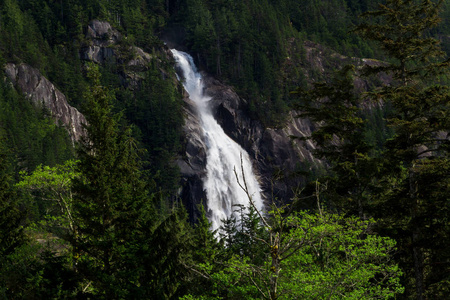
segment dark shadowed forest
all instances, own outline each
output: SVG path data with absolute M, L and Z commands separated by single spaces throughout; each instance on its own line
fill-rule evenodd
M 436 299 L 446 299 L 450 293 L 450 74 L 450 1 L 437 0 L 9 0 L 0 0 L 0 292 L 0 299 Z M 275 156 L 260 158 L 273 174 L 261 179 L 276 188 L 264 187 L 265 210 L 258 211 L 244 182 L 248 206 L 236 206 L 236 214 L 224 220 L 221 229 L 211 232 L 206 199 L 186 199 L 183 192 L 190 183 L 179 163 L 193 153 L 187 132 L 190 107 L 169 48 L 176 48 L 191 54 L 198 69 L 239 95 L 241 115 L 264 132 L 282 132 L 295 119 L 307 120 L 310 133 L 300 136 L 289 134 L 293 145 L 310 144 L 311 160 L 299 156 L 293 172 L 283 169 Z M 281 186 L 290 191 L 279 196 L 274 191 Z M 248 148 L 257 148 L 250 139 Z

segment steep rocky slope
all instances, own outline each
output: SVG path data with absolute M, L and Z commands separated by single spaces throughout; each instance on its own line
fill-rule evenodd
M 118 30 L 114 28 L 106 21 L 92 20 L 89 24 L 86 33 L 86 43 L 81 50 L 80 55 L 83 60 L 90 61 L 98 64 L 115 63 L 123 64 L 124 67 L 118 72 L 122 85 L 132 88 L 136 88 L 139 82 L 143 78 L 139 73 L 148 69 L 148 65 L 152 58 L 150 54 L 138 47 L 128 45 L 127 40 Z
M 264 128 L 260 122 L 251 119 L 247 113 L 247 101 L 239 97 L 235 91 L 229 86 L 225 85 L 207 74 L 203 74 L 207 87 L 206 91 L 212 98 L 213 109 L 216 117 L 228 135 L 231 137 L 248 151 L 254 162 L 254 167 L 260 178 L 263 188 L 267 195 L 272 188 L 272 180 L 274 175 L 278 170 L 285 174 L 291 174 L 300 163 L 307 162 L 309 166 L 317 163 L 312 156 L 311 151 L 314 145 L 292 140 L 289 136 L 308 136 L 313 126 L 306 120 L 294 118 L 295 112 L 291 113 L 287 125 L 281 129 Z M 94 20 L 89 23 L 89 27 L 86 34 L 87 44 L 82 50 L 81 57 L 86 60 L 101 64 L 110 61 L 119 61 L 127 67 L 119 74 L 124 85 L 133 88 L 137 87 L 142 78 L 140 73 L 145 70 L 152 57 L 142 49 L 137 47 L 129 47 L 130 55 L 125 57 L 122 42 L 123 37 L 107 22 Z M 206 156 L 206 148 L 201 127 L 196 112 L 195 104 L 184 94 L 184 105 L 183 150 L 176 162 L 180 169 L 182 176 L 182 184 L 181 197 L 191 213 L 197 210 L 196 206 L 205 196 L 202 180 L 205 176 Z M 280 181 L 275 187 L 275 192 L 279 198 L 284 198 L 290 194 L 291 187 Z M 171 57 L 170 51 L 166 48 L 165 53 Z
M 42 105 L 49 110 L 55 121 L 62 124 L 68 131 L 73 142 L 77 141 L 83 134 L 84 130 L 82 124 L 86 123 L 85 117 L 75 108 L 69 105 L 67 101 L 66 96 L 36 69 L 26 64 L 21 64 L 17 65 L 12 63 L 7 63 L 5 69 L 6 75 L 13 84 L 18 88 L 36 105 Z
M 291 136 L 302 137 L 309 136 L 314 126 L 307 120 L 299 118 L 295 118 L 296 112 L 291 112 L 288 117 L 288 120 L 283 128 L 264 128 L 259 121 L 251 119 L 247 112 L 247 103 L 244 99 L 240 98 L 232 88 L 223 84 L 211 77 L 204 75 L 207 87 L 206 91 L 212 98 L 212 103 L 216 118 L 222 126 L 227 134 L 247 150 L 254 161 L 254 167 L 260 178 L 266 198 L 275 197 L 281 198 L 290 197 L 293 186 L 289 186 L 288 182 L 282 180 L 275 183 L 277 174 L 283 174 L 286 178 L 295 171 L 299 164 L 303 164 L 314 165 L 320 163 L 313 157 L 311 152 L 314 148 L 314 144 L 292 139 Z
M 314 128 L 314 124 L 304 119 L 296 118 L 297 113 L 293 111 L 289 113 L 285 125 L 281 128 L 264 128 L 261 123 L 249 117 L 247 100 L 242 98 L 231 88 L 205 73 L 204 78 L 207 87 L 205 92 L 212 98 L 211 102 L 215 116 L 227 134 L 248 151 L 253 161 L 254 167 L 260 179 L 266 198 L 274 197 L 286 200 L 292 195 L 292 191 L 302 178 L 290 179 L 290 175 L 299 170 L 311 169 L 322 164 L 311 155 L 315 147 L 312 143 L 292 139 L 291 136 L 302 137 L 309 136 Z M 123 86 L 132 90 L 137 89 L 152 59 L 157 59 L 140 48 L 128 45 L 121 34 L 108 23 L 103 21 L 94 20 L 89 23 L 86 33 L 85 46 L 81 48 L 80 56 L 83 60 L 101 64 L 113 62 L 123 66 L 116 71 Z M 184 135 L 182 151 L 176 161 L 182 175 L 180 196 L 182 197 L 190 212 L 195 213 L 197 204 L 205 197 L 202 180 L 205 176 L 206 156 L 206 146 L 194 103 L 184 94 Z M 24 64 L 16 65 L 11 63 L 6 65 L 6 73 L 12 82 L 36 104 L 43 103 L 55 118 L 67 128 L 73 140 L 78 140 L 83 132 L 81 123 L 85 123 L 84 116 L 68 104 L 64 95 L 36 69 Z M 304 46 L 304 55 L 299 57 L 294 55 L 298 49 L 291 49 L 292 53 L 286 60 L 284 69 L 289 70 L 289 66 L 293 64 L 303 67 L 308 82 L 314 82 L 313 73 L 322 74 L 328 73 L 337 66 L 352 62 L 360 65 L 379 62 L 352 59 L 342 56 L 314 43 L 306 42 Z M 370 85 L 366 80 L 356 79 L 356 86 L 363 91 Z M 162 52 L 171 57 L 170 49 L 166 48 Z M 285 179 L 276 181 L 281 173 Z M 162 76 L 167 76 L 165 71 L 161 70 Z M 286 76 L 290 76 L 287 71 Z

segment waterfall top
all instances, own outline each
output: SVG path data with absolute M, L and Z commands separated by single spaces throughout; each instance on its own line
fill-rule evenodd
M 192 58 L 189 54 L 181 51 L 171 50 L 175 58 L 177 65 L 183 84 L 191 99 L 198 107 L 198 114 L 201 121 L 207 152 L 206 176 L 203 180 L 204 187 L 207 197 L 207 214 L 211 224 L 211 230 L 216 230 L 220 228 L 224 219 L 234 218 L 239 222 L 241 215 L 241 207 L 247 208 L 251 205 L 260 212 L 263 208 L 260 186 L 252 168 L 252 163 L 247 152 L 227 135 L 214 118 L 213 114 L 208 105 L 211 98 L 203 94 L 204 86 L 201 74 L 197 70 Z M 254 204 L 250 204 L 250 198 Z

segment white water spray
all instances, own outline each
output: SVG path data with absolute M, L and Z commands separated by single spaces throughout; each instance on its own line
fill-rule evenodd
M 211 230 L 215 230 L 221 227 L 222 221 L 234 214 L 238 220 L 240 215 L 235 212 L 237 205 L 249 206 L 249 200 L 247 195 L 244 190 L 240 187 L 238 181 L 244 186 L 244 178 L 249 195 L 259 212 L 263 209 L 263 203 L 259 184 L 253 172 L 250 159 L 247 153 L 238 144 L 228 137 L 220 126 L 213 117 L 209 104 L 210 97 L 203 94 L 204 88 L 201 75 L 196 69 L 191 56 L 186 53 L 172 49 L 172 52 L 178 65 L 182 71 L 181 77 L 184 87 L 189 94 L 190 98 L 197 106 L 207 148 L 207 175 L 204 181 L 204 187 L 207 197 L 208 216 L 211 223 Z M 235 174 L 239 175 L 237 179 Z

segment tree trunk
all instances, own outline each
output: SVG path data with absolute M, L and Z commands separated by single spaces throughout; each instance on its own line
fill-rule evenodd
M 424 300 L 425 289 L 424 285 L 423 266 L 423 260 L 422 249 L 416 244 L 420 238 L 420 234 L 418 229 L 415 229 L 413 233 L 412 240 L 414 246 L 413 247 L 414 270 L 415 271 L 416 299 L 419 300 Z
M 279 251 L 280 244 L 280 240 L 278 234 L 275 234 L 274 241 L 272 245 L 271 246 L 271 252 L 272 260 L 271 267 L 272 275 L 270 279 L 270 300 L 274 300 L 278 298 L 277 291 L 278 278 L 280 270 Z
M 242 61 L 241 56 L 242 58 L 241 51 L 241 42 L 239 42 L 238 51 L 238 76 L 240 79 L 242 72 Z
M 413 169 L 415 165 L 413 164 L 409 172 L 409 189 L 410 197 L 412 201 L 412 227 L 413 225 L 412 234 L 413 256 L 415 277 L 416 297 L 417 300 L 424 300 L 425 289 L 424 286 L 423 263 L 423 259 L 422 250 L 419 245 L 421 237 L 419 225 L 417 222 L 418 205 L 417 200 L 417 182 L 415 182 L 415 173 Z
M 221 76 L 221 55 L 220 40 L 218 36 L 217 41 L 217 52 L 216 67 L 216 71 L 217 75 Z

